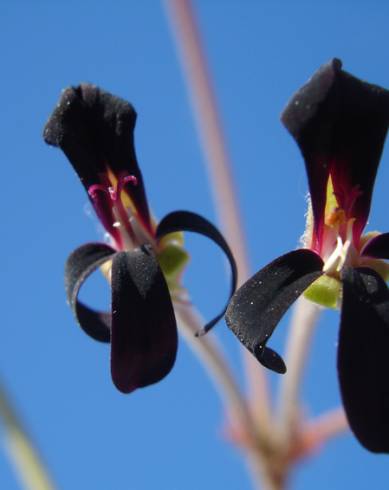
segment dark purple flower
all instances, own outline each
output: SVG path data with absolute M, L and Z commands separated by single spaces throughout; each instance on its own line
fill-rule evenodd
M 198 232 L 215 241 L 225 252 L 230 262 L 232 271 L 231 295 L 236 288 L 236 266 L 228 246 L 220 232 L 207 220 L 196 214 L 185 211 L 178 211 L 168 214 L 157 226 L 150 214 L 141 173 L 136 160 L 133 137 L 136 113 L 131 104 L 92 85 L 84 84 L 64 91 L 44 130 L 44 138 L 47 143 L 63 150 L 83 183 L 92 204 L 109 237 L 110 243 L 88 243 L 75 250 L 67 259 L 65 277 L 67 298 L 77 321 L 86 333 L 97 340 L 111 343 L 111 370 L 113 382 L 119 390 L 126 393 L 159 381 L 167 375 L 175 362 L 177 347 L 177 329 L 172 299 L 180 301 L 180 277 L 188 257 L 183 247 L 182 231 Z M 112 312 L 94 311 L 78 300 L 78 293 L 85 279 L 100 267 L 112 285 Z M 208 331 L 224 314 L 225 309 L 203 328 Z
M 341 308 L 341 316 L 338 355 L 338 366 L 341 394 L 350 426 L 361 443 L 368 449 L 375 452 L 389 452 L 389 292 L 385 282 L 388 278 L 388 265 L 381 259 L 389 259 L 389 234 L 373 233 L 362 235 L 368 217 L 375 178 L 389 123 L 389 92 L 377 86 L 366 83 L 343 71 L 339 60 L 335 59 L 319 69 L 308 82 L 294 95 L 282 115 L 283 122 L 298 144 L 304 158 L 308 179 L 310 198 L 306 231 L 303 240 L 303 248 L 287 253 L 262 269 L 241 287 L 233 297 L 226 314 L 227 324 L 244 344 L 264 366 L 281 373 L 287 370 L 280 356 L 266 346 L 274 329 L 289 306 L 303 293 L 308 298 L 324 306 Z

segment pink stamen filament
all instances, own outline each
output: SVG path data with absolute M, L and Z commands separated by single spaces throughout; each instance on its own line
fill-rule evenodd
M 92 199 L 95 199 L 96 197 L 96 193 L 99 191 L 104 193 L 108 193 L 106 186 L 105 186 L 101 184 L 95 184 L 91 186 L 90 186 L 88 190 L 88 193 Z
M 135 176 L 131 175 L 127 175 L 119 178 L 116 187 L 115 191 L 112 195 L 112 199 L 118 212 L 120 220 L 133 243 L 136 243 L 136 235 L 131 225 L 127 211 L 121 199 L 121 194 L 125 185 L 130 182 L 134 186 L 138 185 L 138 180 Z
M 138 185 L 138 179 L 133 175 L 127 175 L 119 178 L 115 187 L 114 188 L 104 174 L 103 179 L 108 183 L 104 184 L 95 184 L 89 187 L 88 193 L 93 200 L 96 200 L 96 192 L 102 192 L 108 195 L 112 203 L 113 211 L 117 213 L 120 223 L 124 228 L 130 238 L 131 242 L 136 243 L 136 235 L 131 225 L 127 211 L 121 199 L 121 194 L 125 185 L 129 183 L 133 185 Z M 114 223 L 112 225 L 117 227 L 121 225 Z
M 119 179 L 117 184 L 116 193 L 116 198 L 120 198 L 121 193 L 123 189 L 126 184 L 130 183 L 135 186 L 139 185 L 138 184 L 138 180 L 136 176 L 132 175 L 128 175 Z

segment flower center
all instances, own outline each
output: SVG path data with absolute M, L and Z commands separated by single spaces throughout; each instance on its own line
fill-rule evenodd
M 142 224 L 137 215 L 137 211 L 126 189 L 127 185 L 138 186 L 138 180 L 136 176 L 132 175 L 123 175 L 117 178 L 109 169 L 107 173 L 100 175 L 100 180 L 104 183 L 95 184 L 89 187 L 88 192 L 100 217 L 103 216 L 104 220 L 104 224 L 112 238 L 116 241 L 117 247 L 121 249 L 131 250 L 144 244 L 150 244 L 154 245 L 155 240 L 145 228 Z
M 323 270 L 324 274 L 311 284 L 305 291 L 304 296 L 308 299 L 322 306 L 333 308 L 338 308 L 341 292 L 341 274 L 343 269 L 347 267 L 368 267 L 376 271 L 386 281 L 389 277 L 389 266 L 385 261 L 364 255 L 363 250 L 369 240 L 380 233 L 375 232 L 362 236 L 356 218 L 353 214 L 353 210 L 356 199 L 362 194 L 358 187 L 348 188 L 347 192 L 341 188 L 335 192 L 331 175 L 328 180 L 323 223 L 319 240 L 315 240 L 312 206 L 308 200 L 307 226 L 302 240 L 304 248 L 309 248 L 319 254 L 324 263 Z

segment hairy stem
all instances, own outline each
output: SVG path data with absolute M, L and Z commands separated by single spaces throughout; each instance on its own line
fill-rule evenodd
M 0 416 L 3 420 L 6 436 L 6 447 L 17 474 L 25 488 L 31 490 L 54 490 L 54 486 L 48 473 L 31 439 L 27 434 L 14 408 L 9 399 L 4 386 L 0 383 Z

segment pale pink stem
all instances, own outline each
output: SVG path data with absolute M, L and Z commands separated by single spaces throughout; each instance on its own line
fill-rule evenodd
M 281 490 L 275 484 L 262 458 L 257 456 L 262 454 L 263 448 L 257 441 L 257 429 L 253 423 L 253 419 L 231 371 L 217 342 L 216 338 L 210 332 L 207 336 L 196 337 L 195 333 L 199 331 L 204 323 L 200 318 L 198 314 L 188 302 L 175 299 L 174 304 L 181 334 L 183 335 L 189 345 L 202 362 L 210 375 L 215 382 L 216 386 L 229 410 L 228 417 L 233 420 L 238 428 L 243 430 L 243 435 L 251 450 L 247 455 L 247 462 L 250 468 L 255 488 L 266 490 Z
M 309 454 L 309 453 L 319 449 L 323 445 L 330 439 L 348 430 L 349 430 L 349 425 L 344 412 L 343 408 L 339 407 L 323 414 L 303 425 L 301 432 L 302 448 L 303 454 Z
M 300 415 L 299 410 L 299 392 L 312 336 L 320 311 L 318 306 L 302 297 L 300 297 L 294 306 L 292 319 L 289 327 L 289 331 L 286 355 L 286 363 L 288 370 L 281 380 L 279 404 L 279 430 L 282 443 L 288 445 L 295 430 Z
M 196 119 L 197 126 L 210 175 L 217 210 L 222 227 L 237 262 L 240 285 L 250 276 L 249 263 L 245 246 L 245 239 L 237 199 L 237 194 L 231 170 L 231 165 L 227 150 L 206 60 L 194 14 L 190 0 L 165 0 L 166 8 L 181 56 L 181 60 L 185 71 L 190 96 Z M 255 416 L 259 423 L 260 428 L 264 429 L 269 426 L 270 414 L 269 392 L 264 371 L 251 354 L 244 350 L 244 357 L 250 393 L 256 411 Z

